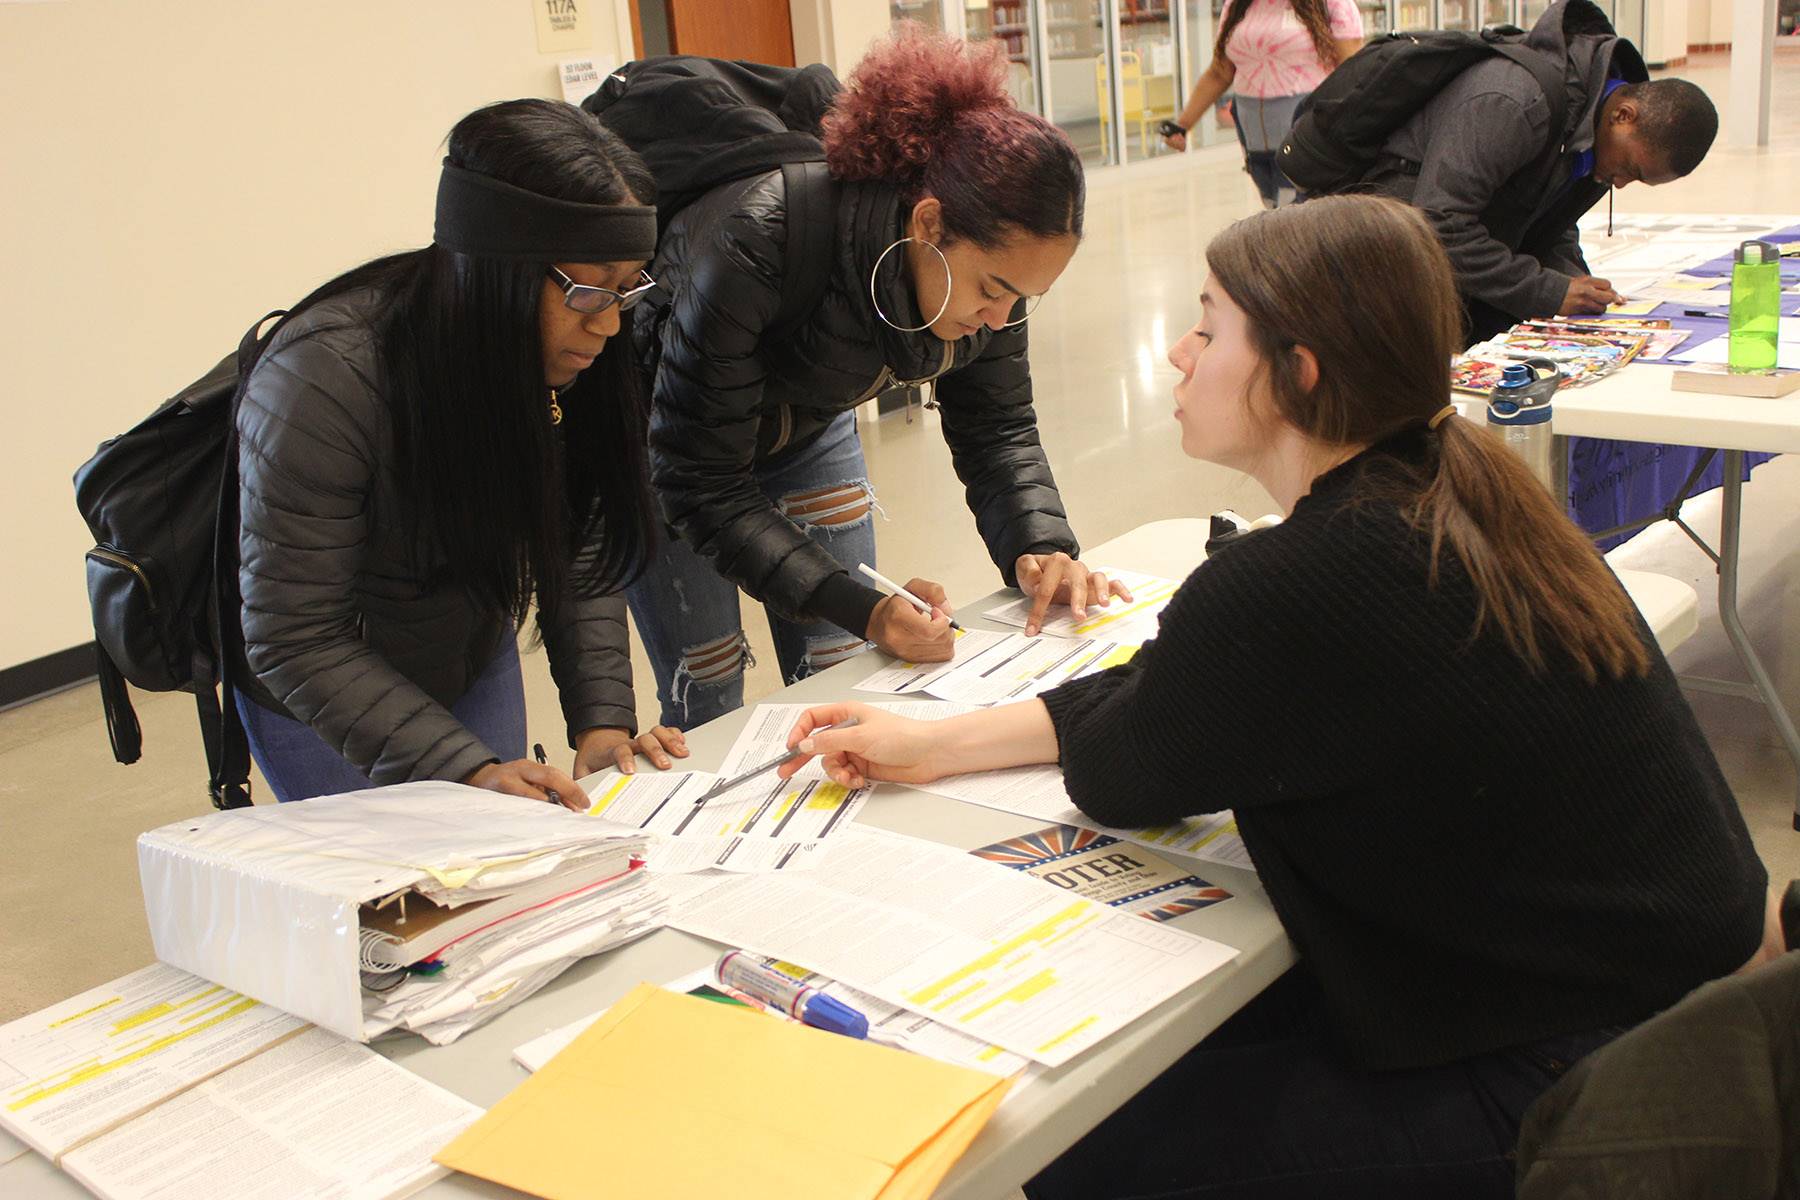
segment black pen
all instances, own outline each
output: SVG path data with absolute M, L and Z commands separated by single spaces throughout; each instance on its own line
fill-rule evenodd
M 533 750 L 536 761 L 541 765 L 547 765 L 547 755 L 543 743 L 534 743 Z M 551 802 L 556 803 L 561 803 L 559 793 L 553 789 L 545 789 Z
M 1726 319 L 1727 314 L 1723 311 L 1687 309 L 1682 311 L 1682 316 L 1722 319 Z

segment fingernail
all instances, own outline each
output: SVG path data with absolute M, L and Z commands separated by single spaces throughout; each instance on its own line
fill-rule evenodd
M 635 770 L 635 763 L 626 763 L 621 768 L 621 772 L 625 774 L 632 774 Z

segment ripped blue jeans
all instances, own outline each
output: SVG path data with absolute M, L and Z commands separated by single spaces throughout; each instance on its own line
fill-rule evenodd
M 742 707 L 743 671 L 752 662 L 742 628 L 738 588 L 682 540 L 665 539 L 640 577 L 626 589 L 627 601 L 655 673 L 662 723 L 689 729 Z M 818 439 L 794 453 L 755 468 L 757 484 L 779 511 L 853 573 L 860 562 L 876 566 L 873 518 L 877 510 L 852 411 L 835 418 Z M 795 622 L 768 613 L 769 625 L 783 678 L 790 684 L 859 652 L 868 643 L 828 621 Z

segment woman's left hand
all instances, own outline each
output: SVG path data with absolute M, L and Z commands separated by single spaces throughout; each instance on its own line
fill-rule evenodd
M 673 765 L 671 757 L 686 758 L 690 754 L 683 733 L 678 729 L 660 725 L 634 738 L 624 728 L 598 727 L 589 729 L 578 735 L 573 773 L 577 780 L 598 771 L 614 767 L 626 774 L 634 773 L 636 756 L 641 753 L 660 769 L 668 769 Z
M 1102 572 L 1092 570 L 1062 551 L 1052 554 L 1024 554 L 1017 559 L 1014 569 L 1019 588 L 1033 599 L 1025 630 L 1029 637 L 1039 632 L 1048 609 L 1052 603 L 1068 603 L 1073 618 L 1078 622 L 1087 618 L 1087 605 L 1107 606 L 1114 594 L 1129 603 L 1134 598 L 1122 582 L 1110 579 Z

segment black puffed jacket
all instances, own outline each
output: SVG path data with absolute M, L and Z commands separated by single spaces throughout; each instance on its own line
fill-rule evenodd
M 381 298 L 365 290 L 316 304 L 281 328 L 252 371 L 238 411 L 240 532 L 238 545 L 246 694 L 257 703 L 302 721 L 378 785 L 421 779 L 460 779 L 498 755 L 449 711 L 515 632 L 510 618 L 456 585 L 429 583 L 409 540 L 406 492 L 396 473 L 391 412 L 383 387 L 375 333 Z M 571 736 L 596 725 L 636 729 L 623 598 L 609 595 L 565 601 L 539 622 Z
M 728 578 L 784 616 L 826 618 L 861 636 L 879 595 L 859 583 L 775 507 L 756 485 L 754 467 L 805 448 L 836 417 L 898 382 L 935 381 L 935 394 L 954 466 L 988 551 L 1009 587 L 1019 554 L 1079 550 L 1038 438 L 1023 325 L 946 342 L 929 332 L 901 333 L 884 324 L 871 305 L 870 280 L 878 258 L 903 232 L 896 189 L 872 182 L 836 185 L 834 256 L 827 286 L 814 312 L 784 336 L 764 336 L 777 323 L 790 237 L 783 176 L 776 172 L 722 185 L 682 210 L 665 228 L 652 272 L 662 286 L 648 299 L 635 324 L 639 360 L 652 381 L 651 475 L 666 522 Z M 883 266 L 880 307 L 899 325 L 924 324 L 902 272 L 894 269 L 898 248 Z

